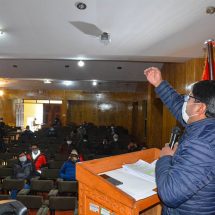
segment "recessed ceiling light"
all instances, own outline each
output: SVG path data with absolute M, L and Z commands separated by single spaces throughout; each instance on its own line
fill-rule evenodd
M 87 6 L 85 3 L 81 2 L 76 2 L 75 4 L 78 9 L 80 10 L 84 10 L 88 7 Z
M 4 31 L 0 30 L 0 37 L 3 36 L 4 36 Z
M 97 81 L 95 79 L 92 83 L 93 86 L 97 86 Z
M 51 80 L 47 79 L 45 81 L 44 79 L 44 84 L 51 84 L 52 83 Z
M 72 81 L 63 81 L 63 84 L 67 86 L 68 86 L 72 85 Z
M 214 14 L 215 12 L 215 7 L 211 6 L 210 6 L 206 8 L 206 13 L 209 14 Z
M 79 62 L 78 60 L 78 65 L 79 67 L 83 67 L 85 65 L 84 61 L 80 60 Z

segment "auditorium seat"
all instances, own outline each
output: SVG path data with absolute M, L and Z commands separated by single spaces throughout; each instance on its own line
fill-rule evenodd
M 52 160 L 48 162 L 48 168 L 51 169 L 60 169 L 62 166 L 64 162 L 65 161 L 56 161 Z
M 4 167 L 2 168 L 0 168 L 0 179 L 2 182 L 2 179 L 6 178 L 8 176 L 12 176 L 13 171 L 12 168 L 8 168 Z
M 49 198 L 49 201 L 50 215 L 58 215 L 62 214 L 66 215 L 68 214 L 73 215 L 76 207 L 77 202 L 77 198 L 75 197 L 56 196 L 55 196 L 53 196 Z
M 50 169 L 44 168 L 42 171 L 41 176 L 40 174 L 40 179 L 49 180 L 49 179 L 52 180 L 57 180 L 57 179 L 59 176 L 59 171 L 61 170 L 57 169 Z
M 57 185 L 58 190 L 59 194 L 60 195 L 71 194 L 75 196 L 77 196 L 78 190 L 78 182 L 76 181 L 64 181 L 58 180 Z
M 48 214 L 48 209 L 47 205 L 44 204 L 43 198 L 42 196 L 32 195 L 18 195 L 17 198 L 17 200 L 21 202 L 21 203 L 27 207 L 29 213 L 27 214 L 35 215 L 44 215 Z

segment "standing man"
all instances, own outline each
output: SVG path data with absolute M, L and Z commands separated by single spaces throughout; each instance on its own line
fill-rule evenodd
M 147 79 L 155 88 L 156 93 L 158 94 L 163 102 L 169 109 L 176 118 L 185 128 L 184 135 L 180 138 L 178 148 L 175 146 L 173 150 L 166 146 L 161 150 L 160 157 L 156 165 L 156 179 L 158 190 L 158 194 L 164 205 L 163 206 L 162 215 L 215 215 L 215 81 L 200 81 L 194 84 L 192 90 L 189 95 L 185 96 L 180 95 L 171 87 L 167 81 L 163 81 L 160 70 L 157 68 L 152 67 L 145 70 L 144 73 Z

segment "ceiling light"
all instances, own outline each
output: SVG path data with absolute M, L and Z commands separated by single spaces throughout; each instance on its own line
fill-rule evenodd
M 68 86 L 72 85 L 72 81 L 63 81 L 63 84 L 67 86 Z
M 75 5 L 79 10 L 84 10 L 88 7 L 87 6 L 85 3 L 81 2 L 76 2 Z
M 0 30 L 0 36 L 3 36 L 4 35 L 4 31 Z
M 80 60 L 79 62 L 78 60 L 78 65 L 79 67 L 83 67 L 85 65 L 84 61 Z
M 210 6 L 206 8 L 206 13 L 209 14 L 214 14 L 215 12 L 215 7 L 211 6 Z
M 51 84 L 52 83 L 51 80 L 47 79 L 45 81 L 44 79 L 44 84 Z
M 4 95 L 4 91 L 2 90 L 0 90 L 0 96 L 3 96 Z
M 93 86 L 97 86 L 97 81 L 95 79 L 92 83 Z
M 103 32 L 100 37 L 100 41 L 105 45 L 108 45 L 111 41 L 110 34 L 106 32 Z

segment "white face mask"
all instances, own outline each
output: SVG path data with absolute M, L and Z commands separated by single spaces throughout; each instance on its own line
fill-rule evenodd
M 189 119 L 189 117 L 187 113 L 186 112 L 187 102 L 184 102 L 182 108 L 182 116 L 183 120 L 187 123 Z
M 73 142 L 68 140 L 67 143 L 69 145 Z
M 25 156 L 21 156 L 23 157 L 19 157 L 19 161 L 21 162 L 25 162 L 27 159 L 27 157 Z
M 182 107 L 182 116 L 183 120 L 187 123 L 189 119 L 190 118 L 197 115 L 199 114 L 194 114 L 190 116 L 187 114 L 186 109 L 188 105 L 187 102 L 184 102 L 183 106 Z M 193 104 L 188 104 L 190 105 L 199 104 L 201 103 L 191 103 Z

